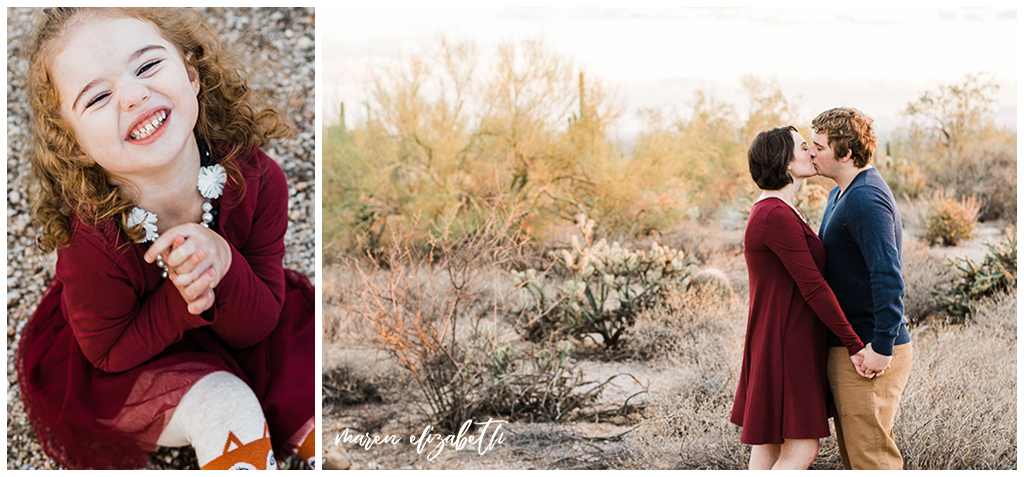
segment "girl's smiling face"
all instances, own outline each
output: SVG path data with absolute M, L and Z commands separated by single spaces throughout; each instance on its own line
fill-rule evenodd
M 60 97 L 61 114 L 70 125 L 81 150 L 109 173 L 128 180 L 149 176 L 159 177 L 177 159 L 198 151 L 188 149 L 195 144 L 193 128 L 197 122 L 199 81 L 191 75 L 176 46 L 164 38 L 153 23 L 132 18 L 112 18 L 97 15 L 79 18 L 66 34 L 62 48 L 50 62 L 50 72 Z

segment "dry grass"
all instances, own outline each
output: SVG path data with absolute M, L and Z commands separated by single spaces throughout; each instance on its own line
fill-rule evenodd
M 912 324 L 924 321 L 931 315 L 938 311 L 939 304 L 932 292 L 948 290 L 952 281 L 956 278 L 956 274 L 941 253 L 931 248 L 925 243 L 917 241 L 911 238 L 906 238 L 904 242 L 903 259 L 903 275 L 906 288 L 904 300 L 904 312 Z
M 351 342 L 367 343 L 371 341 L 373 328 L 363 323 L 356 309 L 359 293 L 362 287 L 358 275 L 348 268 L 337 264 L 323 267 L 322 273 L 322 282 L 324 313 L 323 320 L 323 340 L 334 342 Z
M 739 441 L 739 428 L 728 422 L 738 377 L 743 343 L 742 338 L 746 320 L 746 297 L 720 301 L 717 294 L 710 293 L 701 295 L 675 294 L 669 307 L 643 321 L 644 326 L 629 345 L 639 356 L 656 355 L 668 365 L 677 368 L 680 376 L 678 386 L 665 395 L 654 397 L 628 446 L 630 452 L 615 465 L 619 468 L 669 469 L 732 469 L 745 467 L 747 449 Z M 670 348 L 662 343 L 666 336 L 672 336 Z M 659 329 L 658 334 L 643 330 Z
M 712 349 L 718 350 L 735 343 L 725 342 L 742 333 L 746 317 L 746 297 L 733 296 L 725 299 L 715 290 L 693 293 L 677 290 L 671 293 L 663 307 L 645 311 L 627 337 L 623 352 L 627 358 L 664 361 L 670 363 L 692 365 L 708 358 L 702 355 Z
M 914 198 L 910 198 L 904 195 L 897 203 L 904 229 L 904 238 L 914 237 L 923 238 L 927 229 L 929 206 L 929 202 L 928 198 L 921 196 Z
M 914 369 L 906 388 L 896 424 L 896 438 L 904 455 L 907 469 L 1017 469 L 1016 370 L 1016 293 L 1004 294 L 976 304 L 973 308 L 974 323 L 969 325 L 921 327 L 914 334 Z

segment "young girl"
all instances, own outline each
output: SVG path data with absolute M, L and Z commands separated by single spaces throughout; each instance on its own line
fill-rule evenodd
M 31 47 L 29 90 L 33 112 L 33 214 L 40 227 L 38 243 L 46 251 L 57 249 L 56 276 L 22 333 L 16 362 L 26 412 L 45 452 L 67 468 L 143 468 L 156 446 L 193 446 L 202 469 L 276 469 L 275 458 L 294 453 L 314 466 L 315 428 L 313 287 L 305 276 L 282 267 L 289 191 L 281 168 L 259 148 L 287 131 L 276 111 L 255 108 L 240 73 L 229 65 L 209 24 L 194 11 L 179 9 L 99 9 L 49 8 Z

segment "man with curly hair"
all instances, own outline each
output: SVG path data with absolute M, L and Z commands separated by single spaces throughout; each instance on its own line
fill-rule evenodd
M 904 284 L 902 277 L 902 226 L 899 212 L 890 189 L 878 171 L 870 164 L 877 142 L 871 119 L 858 109 L 834 108 L 819 114 L 811 123 L 813 144 L 817 153 L 814 162 L 819 174 L 834 180 L 838 185 L 830 192 L 819 233 L 827 251 L 825 278 L 853 329 L 866 346 L 866 355 L 860 371 L 870 378 L 861 377 L 849 363 L 848 353 L 836 336 L 829 332 L 828 376 L 836 408 L 834 421 L 841 458 L 845 469 L 903 469 L 903 460 L 894 438 L 893 428 L 897 409 L 912 366 L 912 350 L 903 306 Z

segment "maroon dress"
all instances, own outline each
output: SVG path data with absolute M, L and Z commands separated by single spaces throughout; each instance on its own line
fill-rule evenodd
M 814 439 L 828 436 L 826 325 L 839 337 L 852 355 L 864 347 L 845 318 L 834 295 L 822 276 L 826 256 L 824 246 L 813 230 L 782 199 L 770 198 L 756 203 L 751 212 L 745 233 L 744 250 L 750 285 L 750 306 L 741 373 L 730 422 L 743 427 L 741 442 L 751 445 L 782 444 L 785 439 Z
M 287 226 L 288 189 L 282 169 L 256 146 L 236 161 L 244 179 L 244 190 L 230 177 L 221 198 L 212 202 L 219 214 L 212 229 L 225 238 L 232 252 L 231 266 L 215 290 L 215 305 L 198 316 L 189 314 L 186 303 L 172 282 L 162 278 L 160 266 L 143 261 L 148 243 L 132 243 L 109 221 L 98 228 L 73 216 L 70 244 L 59 250 L 55 278 L 22 333 L 17 355 L 17 368 L 24 406 L 44 451 L 66 468 L 140 468 L 146 465 L 158 439 L 183 395 L 201 378 L 215 371 L 230 371 L 248 384 L 258 397 L 268 423 L 274 448 L 279 457 L 288 453 L 284 442 L 310 422 L 316 411 L 313 288 L 307 277 L 283 267 L 284 237 Z

